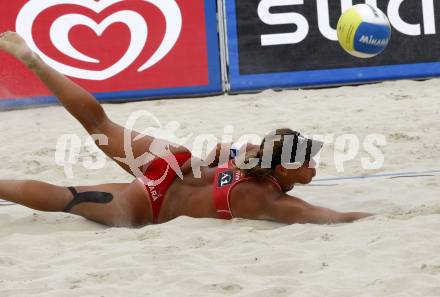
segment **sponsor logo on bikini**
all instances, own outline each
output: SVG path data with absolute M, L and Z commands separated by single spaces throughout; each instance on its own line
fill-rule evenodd
M 163 195 L 158 194 L 156 190 L 155 191 L 155 186 L 149 185 L 148 186 L 150 195 L 153 200 L 154 201 L 160 198 Z
M 241 171 L 237 171 L 234 176 L 234 181 L 239 181 L 242 177 L 243 175 Z
M 220 173 L 218 180 L 218 186 L 221 187 L 231 184 L 233 180 L 233 171 L 228 171 Z

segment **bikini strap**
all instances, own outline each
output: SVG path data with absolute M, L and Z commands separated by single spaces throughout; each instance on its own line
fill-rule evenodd
M 271 175 L 268 175 L 264 177 L 265 179 L 269 181 L 282 192 L 283 192 L 282 188 L 279 183 L 277 179 Z

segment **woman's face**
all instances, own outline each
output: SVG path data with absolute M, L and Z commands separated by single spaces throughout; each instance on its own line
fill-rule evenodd
M 296 180 L 297 183 L 303 184 L 307 184 L 311 182 L 313 178 L 316 174 L 316 170 L 314 167 L 316 166 L 311 166 L 312 164 L 311 163 L 313 162 L 306 161 L 301 167 L 295 170 L 295 171 L 297 171 L 292 173 L 292 179 Z
M 311 182 L 313 178 L 316 174 L 316 169 L 314 168 L 316 164 L 313 160 L 311 161 L 307 161 L 300 167 L 296 169 L 288 169 L 281 166 L 275 170 L 275 174 L 284 192 L 290 191 L 294 186 L 297 183 L 303 184 L 307 184 Z

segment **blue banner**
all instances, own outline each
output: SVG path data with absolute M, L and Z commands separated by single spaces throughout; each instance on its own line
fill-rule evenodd
M 374 58 L 362 59 L 351 56 L 340 47 L 336 37 L 336 25 L 342 11 L 346 9 L 347 1 L 327 1 L 230 0 L 225 2 L 226 15 L 229 71 L 229 82 L 231 93 L 249 90 L 292 88 L 350 84 L 398 79 L 435 77 L 440 75 L 440 37 L 437 32 L 440 27 L 440 6 L 434 6 L 434 1 L 405 1 L 397 5 L 395 1 L 377 0 L 377 7 L 387 13 L 393 28 L 392 37 L 389 45 L 383 53 Z

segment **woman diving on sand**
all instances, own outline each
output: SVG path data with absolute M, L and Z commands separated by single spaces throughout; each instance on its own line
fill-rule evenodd
M 126 171 L 136 177 L 131 183 L 117 183 L 88 186 L 63 187 L 33 180 L 0 180 L 0 198 L 40 211 L 67 212 L 110 226 L 137 227 L 153 223 L 163 223 L 180 216 L 188 216 L 196 218 L 210 218 L 229 219 L 236 217 L 247 219 L 268 220 L 289 224 L 296 223 L 315 223 L 320 224 L 349 222 L 372 215 L 367 213 L 353 212 L 344 213 L 312 205 L 296 197 L 286 194 L 296 183 L 309 184 L 316 174 L 313 157 L 320 151 L 322 143 L 304 137 L 297 132 L 287 129 L 279 129 L 267 135 L 259 146 L 248 145 L 249 151 L 244 158 L 246 162 L 252 159 L 256 164 L 251 168 L 245 168 L 233 160 L 221 160 L 219 148 L 215 152 L 215 162 L 200 169 L 200 176 L 196 176 L 191 168 L 194 158 L 189 150 L 182 146 L 171 146 L 166 154 L 152 159 L 137 168 L 144 175 L 140 177 L 134 174 L 131 165 L 121 161 L 120 157 L 125 156 L 124 143 L 125 128 L 114 123 L 108 118 L 100 104 L 92 95 L 52 68 L 31 51 L 24 40 L 15 32 L 5 32 L 0 35 L 0 50 L 10 54 L 19 60 L 27 67 L 52 91 L 69 113 L 77 119 L 90 135 L 102 134 L 108 138 L 108 144 L 104 145 L 97 144 L 100 149 Z M 135 159 L 149 152 L 151 145 L 159 139 L 130 130 L 132 153 Z M 168 158 L 173 161 L 178 170 L 170 170 Z M 286 150 L 290 152 L 288 159 L 283 155 Z

